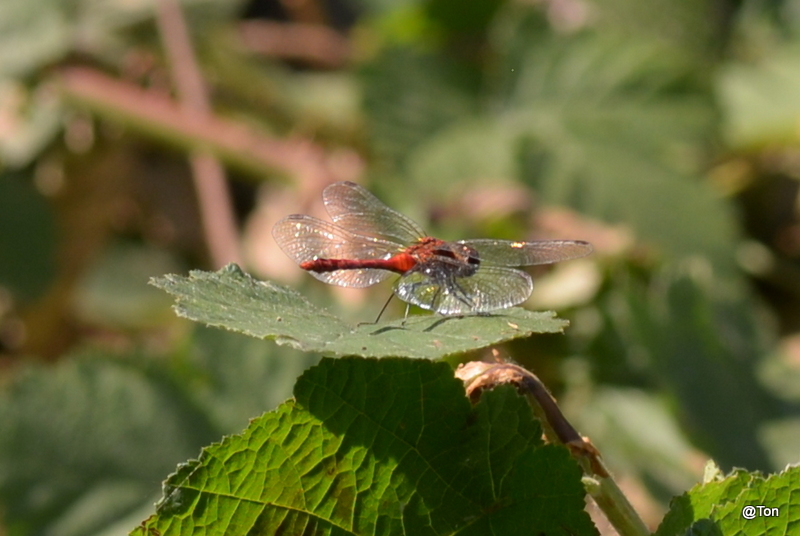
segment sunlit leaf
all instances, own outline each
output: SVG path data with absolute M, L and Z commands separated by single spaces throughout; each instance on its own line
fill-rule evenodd
M 479 349 L 536 333 L 561 332 L 567 323 L 550 312 L 532 312 L 516 307 L 489 315 L 454 317 L 431 315 L 410 317 L 404 324 L 401 319 L 352 327 L 329 313 L 316 307 L 295 291 L 268 281 L 256 281 L 234 264 L 215 272 L 192 271 L 189 277 L 170 275 L 154 279 L 152 283 L 176 297 L 176 310 L 179 315 L 213 326 L 222 327 L 257 337 L 273 339 L 280 344 L 288 344 L 299 349 L 337 356 L 354 355 L 369 357 L 400 356 L 434 358 Z
M 795 528 L 800 522 L 800 506 L 795 498 L 800 491 L 800 467 L 789 467 L 782 472 L 765 477 L 757 473 L 748 473 L 740 469 L 725 478 L 719 478 L 696 486 L 672 502 L 670 510 L 657 531 L 655 536 L 667 536 L 693 534 L 789 535 L 795 532 Z
M 133 532 L 144 535 L 157 531 L 164 536 L 183 534 L 271 535 L 278 534 L 394 535 L 457 534 L 481 536 L 526 534 L 581 535 L 598 534 L 584 510 L 584 492 L 580 472 L 565 448 L 542 445 L 541 430 L 524 400 L 508 387 L 485 393 L 474 410 L 446 363 L 399 359 L 371 360 L 351 359 L 325 360 L 302 375 L 295 388 L 295 399 L 253 421 L 246 431 L 205 449 L 199 460 L 184 465 L 168 479 L 157 513 Z

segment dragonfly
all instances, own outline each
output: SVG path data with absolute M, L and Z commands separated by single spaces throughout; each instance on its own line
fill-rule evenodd
M 489 239 L 446 241 L 427 235 L 417 223 L 386 205 L 362 186 L 350 181 L 341 181 L 327 186 L 323 192 L 323 203 L 332 222 L 305 215 L 295 214 L 287 216 L 275 224 L 272 234 L 280 248 L 303 269 L 322 282 L 344 287 L 363 288 L 376 284 L 395 274 L 401 275 L 394 284 L 394 294 L 406 302 L 445 316 L 485 313 L 512 307 L 526 300 L 532 292 L 533 281 L 530 275 L 514 267 L 547 264 L 583 257 L 593 252 L 589 242 L 577 240 L 516 241 Z

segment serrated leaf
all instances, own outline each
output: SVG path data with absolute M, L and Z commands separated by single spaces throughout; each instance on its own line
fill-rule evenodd
M 446 364 L 420 360 L 393 359 L 369 360 L 351 358 L 336 360 L 327 359 L 305 373 L 295 386 L 295 399 L 253 421 L 243 434 L 226 438 L 221 443 L 205 449 L 199 460 L 182 466 L 165 484 L 165 496 L 154 515 L 132 533 L 137 534 L 224 534 L 411 535 L 444 534 L 513 536 L 517 534 L 579 535 L 598 534 L 584 510 L 584 494 L 579 470 L 564 448 L 541 444 L 541 429 L 524 400 L 508 387 L 485 393 L 475 409 L 468 404 L 463 387 Z
M 771 475 L 765 479 L 759 475 L 751 481 L 750 485 L 733 501 L 717 509 L 714 514 L 723 534 L 764 535 L 780 536 L 796 534 L 800 525 L 800 505 L 796 499 L 800 491 L 800 466 L 787 468 L 783 473 Z M 745 519 L 745 509 L 748 505 L 756 508 L 753 519 Z M 773 512 L 765 513 L 765 508 L 777 510 Z
M 169 275 L 151 280 L 152 284 L 165 290 L 177 298 L 175 308 L 180 316 L 257 337 L 274 339 L 278 344 L 288 344 L 299 349 L 338 356 L 355 355 L 366 357 L 401 356 L 427 358 L 436 358 L 483 348 L 536 333 L 561 332 L 568 322 L 557 318 L 553 312 L 530 312 L 518 307 L 483 316 L 445 317 L 431 315 L 410 317 L 403 326 L 401 319 L 352 327 L 326 311 L 316 307 L 295 291 L 268 281 L 257 281 L 234 264 L 216 272 L 192 271 L 189 277 Z
M 191 271 L 189 277 L 170 275 L 152 279 L 150 283 L 178 298 L 175 308 L 179 315 L 193 320 L 259 337 L 274 337 L 278 342 L 295 341 L 300 347 L 300 341 L 312 348 L 324 345 L 328 333 L 339 332 L 348 329 L 346 324 L 327 312 L 314 306 L 296 291 L 268 281 L 259 281 L 244 272 L 235 264 L 230 264 L 217 272 Z M 307 323 L 313 320 L 314 326 L 311 330 Z
M 743 470 L 737 470 L 724 479 L 696 485 L 690 490 L 672 501 L 670 510 L 664 518 L 655 535 L 662 536 L 683 534 L 695 521 L 709 517 L 714 506 L 733 500 L 749 482 L 752 478 L 750 474 Z
M 767 535 L 781 536 L 795 534 L 800 523 L 800 505 L 795 498 L 800 491 L 800 467 L 790 467 L 781 473 L 764 478 L 760 473 L 749 473 L 740 469 L 725 478 L 696 486 L 673 502 L 670 511 L 657 531 L 655 536 L 667 536 L 699 533 L 754 536 Z M 744 509 L 752 505 L 754 516 L 748 519 Z M 765 508 L 776 508 L 776 512 L 765 513 Z

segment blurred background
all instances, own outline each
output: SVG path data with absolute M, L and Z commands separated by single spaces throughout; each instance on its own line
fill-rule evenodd
M 308 276 L 281 253 L 269 235 L 275 220 L 294 212 L 323 216 L 320 191 L 331 181 L 355 180 L 441 238 L 582 239 L 594 243 L 594 256 L 532 272 L 537 282 L 527 308 L 556 310 L 573 323 L 564 335 L 538 336 L 506 347 L 505 352 L 538 374 L 556 395 L 570 419 L 600 449 L 646 522 L 656 527 L 671 497 L 699 482 L 708 457 L 724 468 L 775 471 L 800 459 L 800 0 L 184 0 L 0 0 L 0 536 L 124 534 L 151 513 L 162 481 L 177 465 L 290 396 L 295 377 L 319 358 L 275 345 L 177 319 L 166 294 L 146 284 L 152 276 L 240 263 L 250 273 L 297 287 L 312 301 L 356 322 L 372 320 L 392 290 L 390 284 L 357 291 L 328 287 Z M 402 303 L 385 314 L 401 316 Z

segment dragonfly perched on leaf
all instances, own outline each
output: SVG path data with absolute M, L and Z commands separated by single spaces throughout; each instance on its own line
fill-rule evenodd
M 273 237 L 284 252 L 304 269 L 323 282 L 345 287 L 361 288 L 371 286 L 395 274 L 401 274 L 394 286 L 394 293 L 403 301 L 443 315 L 461 315 L 469 313 L 483 313 L 511 307 L 525 301 L 532 293 L 533 281 L 527 273 L 513 267 L 546 264 L 582 257 L 592 253 L 592 246 L 586 241 L 564 240 L 516 241 L 485 239 L 446 241 L 429 236 L 415 222 L 387 206 L 367 190 L 355 183 L 345 181 L 331 184 L 323 192 L 323 203 L 333 222 L 328 222 L 311 216 L 294 214 L 281 219 L 273 228 Z

